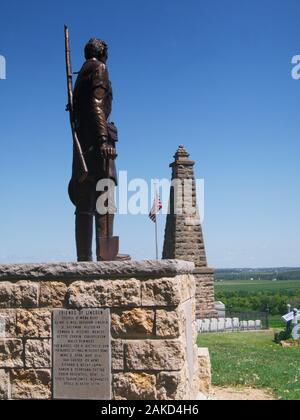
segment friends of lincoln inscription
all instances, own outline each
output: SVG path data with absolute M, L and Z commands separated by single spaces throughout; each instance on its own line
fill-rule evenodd
M 110 323 L 110 310 L 98 309 L 85 309 L 80 311 L 74 310 L 53 310 L 53 399 L 75 399 L 111 400 L 111 346 Z

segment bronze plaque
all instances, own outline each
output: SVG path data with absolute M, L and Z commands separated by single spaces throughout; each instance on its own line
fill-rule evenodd
M 70 399 L 107 400 L 111 400 L 111 345 L 110 322 L 110 309 L 85 309 L 80 311 L 74 310 L 53 310 L 53 369 L 53 399 Z

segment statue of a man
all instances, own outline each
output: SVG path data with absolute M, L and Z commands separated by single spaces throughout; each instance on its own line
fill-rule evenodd
M 96 186 L 99 180 L 111 178 L 117 186 L 117 180 L 115 163 L 116 155 L 115 143 L 117 139 L 117 131 L 114 125 L 108 121 L 112 108 L 112 89 L 107 68 L 108 48 L 106 43 L 98 39 L 92 38 L 85 47 L 85 61 L 78 75 L 74 89 L 74 118 L 76 131 L 88 169 L 88 176 L 85 181 L 79 182 L 80 165 L 75 149 L 73 155 L 72 178 L 69 187 L 70 198 L 76 207 L 76 241 L 78 261 L 92 261 L 93 223 L 95 219 L 96 233 L 96 246 L 97 260 L 101 261 L 99 237 L 109 237 L 113 235 L 114 210 L 110 209 L 109 220 L 107 224 L 107 215 L 101 215 L 96 210 L 96 203 L 101 193 L 96 191 Z

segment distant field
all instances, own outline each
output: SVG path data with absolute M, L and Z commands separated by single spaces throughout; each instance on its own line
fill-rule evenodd
M 262 280 L 271 281 L 275 279 L 279 281 L 300 280 L 300 268 L 276 268 L 254 269 L 249 269 L 246 268 L 242 269 L 217 269 L 215 273 L 215 280 L 252 280 L 250 279 L 258 280 Z
M 233 311 L 264 311 L 269 310 L 271 315 L 283 315 L 287 310 L 287 304 L 300 308 L 300 280 L 279 280 L 275 281 L 269 280 L 230 280 L 219 280 L 215 282 L 215 294 L 216 300 L 220 300 L 225 304 L 227 309 L 231 309 Z
M 289 291 L 300 290 L 300 280 L 271 281 L 255 280 L 256 281 L 242 280 L 228 280 L 224 281 L 217 281 L 215 284 L 215 289 L 217 293 L 222 292 L 244 292 L 242 291 L 248 292 L 271 291 L 276 292 L 282 290 L 285 292 Z

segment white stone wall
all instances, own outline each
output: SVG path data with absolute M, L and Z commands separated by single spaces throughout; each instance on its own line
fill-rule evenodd
M 198 333 L 205 333 L 226 332 L 247 331 L 262 330 L 262 320 L 257 320 L 241 321 L 237 318 L 208 318 L 206 319 L 199 319 L 196 321 L 197 325 L 197 329 Z

